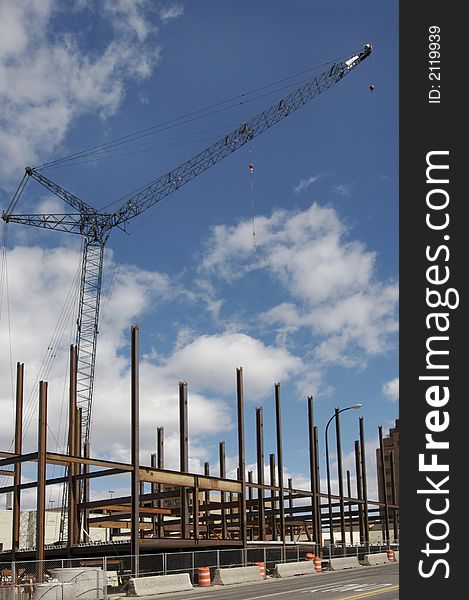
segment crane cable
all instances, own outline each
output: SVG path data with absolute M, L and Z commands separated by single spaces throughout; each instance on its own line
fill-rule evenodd
M 98 145 L 46 162 L 33 168 L 37 170 L 59 166 L 69 163 L 81 158 L 88 158 L 104 152 L 114 151 L 113 148 L 127 144 L 148 136 L 157 134 L 161 132 L 196 120 L 201 119 L 263 97 L 291 86 L 292 83 L 250 98 L 247 97 L 303 75 L 341 60 L 350 54 L 346 54 L 333 60 L 309 68 L 273 82 L 252 89 L 245 92 L 217 102 L 208 106 L 156 124 Z
M 254 198 L 254 166 L 252 160 L 252 151 L 251 147 L 249 151 L 250 153 L 250 162 L 249 166 L 250 176 L 250 185 L 251 207 L 252 228 L 253 250 L 255 253 L 256 249 L 256 240 L 255 221 Z

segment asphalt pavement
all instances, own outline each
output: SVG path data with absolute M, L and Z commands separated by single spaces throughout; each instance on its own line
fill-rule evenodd
M 157 600 L 169 599 L 180 600 L 312 600 L 357 600 L 361 599 L 384 600 L 397 600 L 399 596 L 399 563 L 391 563 L 386 565 L 378 566 L 362 567 L 335 572 L 330 571 L 311 575 L 305 575 L 281 579 L 269 578 L 264 581 L 248 584 L 236 584 L 228 586 L 197 587 L 188 592 L 161 594 L 141 598 Z

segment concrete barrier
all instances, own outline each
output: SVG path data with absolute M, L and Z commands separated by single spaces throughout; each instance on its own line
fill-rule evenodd
M 188 572 L 180 574 L 176 574 L 135 578 L 130 578 L 127 585 L 127 596 L 134 597 L 161 594 L 169 592 L 188 591 L 193 589 Z
M 243 567 L 224 568 L 215 570 L 215 576 L 213 582 L 214 585 L 229 585 L 239 583 L 247 583 L 259 581 L 263 581 L 263 579 L 259 568 L 256 564 L 255 566 Z
M 311 560 L 305 560 L 307 561 L 298 562 L 280 563 L 275 566 L 275 577 L 290 577 L 299 575 L 312 574 L 316 574 L 314 562 Z
M 17 591 L 13 585 L 8 585 L 4 586 L 0 586 L 0 600 L 16 600 L 17 596 Z
M 36 583 L 34 589 L 33 600 L 76 600 L 76 592 L 74 584 L 70 582 L 50 582 L 46 583 Z
M 389 564 L 389 562 L 386 551 L 381 553 L 369 554 L 364 556 L 364 564 L 368 566 L 374 566 L 378 565 Z
M 78 600 L 100 600 L 104 598 L 104 588 L 107 584 L 104 571 L 102 569 L 94 567 L 68 567 L 64 568 L 59 568 L 51 570 L 51 574 L 61 583 L 73 583 L 75 587 L 75 595 Z
M 356 556 L 349 556 L 351 557 L 331 558 L 329 561 L 329 565 L 331 570 L 335 571 L 347 569 L 360 567 L 361 566 Z

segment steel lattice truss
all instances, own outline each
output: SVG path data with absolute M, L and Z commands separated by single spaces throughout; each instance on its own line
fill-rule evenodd
M 76 338 L 79 364 L 78 387 L 79 403 L 82 410 L 82 443 L 89 440 L 100 300 L 104 247 L 113 227 L 125 228 L 126 223 L 173 193 L 187 183 L 268 129 L 272 127 L 342 79 L 371 54 L 372 48 L 368 43 L 362 51 L 345 60 L 336 63 L 329 69 L 318 76 L 312 78 L 303 85 L 176 168 L 160 177 L 131 197 L 115 213 L 101 213 L 35 169 L 28 167 L 19 189 L 23 190 L 29 177 L 34 179 L 69 205 L 77 212 L 69 214 L 11 214 L 19 196 L 16 194 L 8 210 L 1 215 L 5 221 L 82 235 L 84 242 L 79 309 Z

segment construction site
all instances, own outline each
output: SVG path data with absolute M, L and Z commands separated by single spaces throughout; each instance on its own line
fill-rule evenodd
M 365 450 L 365 418 L 358 418 L 359 439 L 354 442 L 355 470 L 343 472 L 340 424 L 340 412 L 362 406 L 358 404 L 335 410 L 325 429 L 331 424 L 335 427 L 339 494 L 331 493 L 328 448 L 326 457 L 328 489 L 320 489 L 319 431 L 314 418 L 313 396 L 307 398 L 309 477 L 308 489 L 297 489 L 292 478 L 284 479 L 281 384 L 273 382 L 276 453 L 264 456 L 264 407 L 256 407 L 255 438 L 256 471 L 246 469 L 246 454 L 243 367 L 232 366 L 236 385 L 237 429 L 237 477 L 227 478 L 225 441 L 220 441 L 218 465 L 205 462 L 203 473 L 189 472 L 189 430 L 190 381 L 175 381 L 179 396 L 179 471 L 165 468 L 165 429 L 157 422 L 153 423 L 157 444 L 151 456 L 141 457 L 140 434 L 139 326 L 131 326 L 130 438 L 131 462 L 103 460 L 94 455 L 90 429 L 93 395 L 104 249 L 113 228 L 122 228 L 137 216 L 343 79 L 373 52 L 369 43 L 361 51 L 335 64 L 259 114 L 133 196 L 114 213 L 101 213 L 30 166 L 3 217 L 4 221 L 80 235 L 84 239 L 79 306 L 75 343 L 70 346 L 68 386 L 68 437 L 66 454 L 48 451 L 48 382 L 41 381 L 38 388 L 37 447 L 33 452 L 23 452 L 24 363 L 17 363 L 16 378 L 14 451 L 0 451 L 0 474 L 8 481 L 0 490 L 11 514 L 11 545 L 4 544 L 0 556 L 0 577 L 5 586 L 42 584 L 52 579 L 52 569 L 104 565 L 115 574 L 117 587 L 126 578 L 184 570 L 185 557 L 190 555 L 192 573 L 200 566 L 286 562 L 303 559 L 306 553 L 324 559 L 351 554 L 362 557 L 374 550 L 398 548 L 399 520 L 397 469 L 398 456 L 393 450 L 386 452 L 382 426 L 378 431 L 379 498 L 370 498 Z M 73 208 L 70 214 L 15 214 L 15 209 L 30 178 Z M 128 494 L 92 501 L 89 488 L 102 477 L 127 476 Z M 21 538 L 22 493 L 33 488 L 36 493 L 36 505 L 28 526 L 31 533 L 26 544 Z M 62 486 L 62 505 L 47 509 L 46 494 L 48 486 Z M 46 540 L 47 514 L 54 514 L 61 530 L 52 544 Z M 30 462 L 37 468 L 35 481 L 23 480 L 23 468 Z M 48 476 L 49 465 L 58 465 L 65 475 Z M 176 567 L 168 568 L 168 555 L 174 556 Z M 265 481 L 265 464 L 270 466 L 270 479 Z

